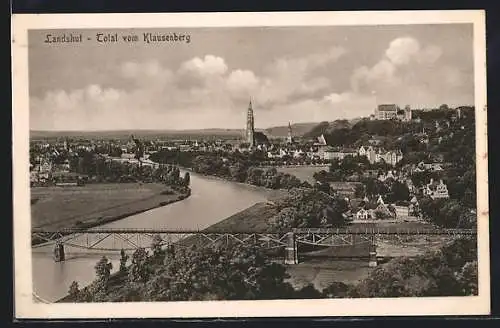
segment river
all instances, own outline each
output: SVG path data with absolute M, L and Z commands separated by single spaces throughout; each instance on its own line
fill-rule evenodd
M 152 229 L 156 228 L 171 229 L 204 229 L 256 203 L 265 201 L 272 191 L 263 188 L 231 182 L 190 173 L 192 194 L 186 199 L 172 204 L 135 215 L 102 226 L 98 228 L 123 228 Z M 52 257 L 53 245 L 41 246 L 33 249 L 32 253 L 33 283 L 33 290 L 37 297 L 48 302 L 53 302 L 66 295 L 70 285 L 73 281 L 77 281 L 81 287 L 91 282 L 95 276 L 94 266 L 104 252 L 92 252 L 66 247 L 66 261 L 56 263 Z M 119 252 L 109 252 L 104 254 L 113 262 L 113 272 L 119 268 Z

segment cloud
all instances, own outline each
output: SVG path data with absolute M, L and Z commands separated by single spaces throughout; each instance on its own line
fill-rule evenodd
M 201 76 L 206 77 L 212 75 L 220 75 L 225 74 L 228 68 L 223 58 L 211 55 L 207 55 L 203 58 L 196 57 L 190 60 L 185 62 L 181 65 L 180 72 L 187 72 L 197 74 Z
M 443 52 L 441 48 L 437 46 L 431 45 L 421 51 L 418 55 L 419 55 L 417 59 L 420 63 L 426 65 L 426 64 L 430 65 L 434 64 L 437 60 L 439 60 Z
M 457 88 L 463 87 L 467 78 L 463 73 L 454 67 L 440 62 L 444 51 L 439 46 L 431 44 L 423 46 L 415 38 L 407 37 L 402 37 L 391 40 L 379 61 L 372 66 L 362 66 L 355 69 L 351 76 L 351 92 L 360 95 L 376 94 L 378 103 L 419 104 L 423 106 L 430 106 L 434 103 L 440 103 L 452 100 L 465 99 L 469 97 L 457 97 L 460 93 Z M 465 102 L 470 103 L 470 100 Z
M 265 75 L 261 80 L 260 87 L 256 95 L 256 99 L 270 108 L 277 104 L 285 104 L 292 100 L 295 101 L 316 96 L 319 92 L 323 92 L 330 87 L 330 80 L 322 75 L 321 69 L 329 65 L 336 63 L 348 51 L 342 47 L 334 46 L 322 52 L 313 53 L 302 57 L 284 57 L 276 59 L 269 65 L 265 68 Z
M 398 38 L 392 41 L 389 46 L 385 52 L 386 57 L 395 65 L 404 65 L 409 63 L 414 57 L 414 56 L 420 52 L 420 44 L 416 39 L 408 37 L 401 37 L 403 38 Z
M 228 91 L 232 93 L 236 97 L 242 96 L 247 98 L 251 96 L 258 89 L 260 82 L 259 78 L 251 71 L 247 70 L 236 69 L 230 73 L 226 81 Z
M 225 58 L 212 53 L 191 58 L 173 67 L 167 67 L 158 60 L 129 60 L 107 67 L 110 76 L 105 83 L 93 82 L 83 87 L 68 90 L 60 89 L 52 90 L 41 96 L 30 98 L 31 128 L 36 129 L 82 130 L 109 129 L 111 121 L 114 129 L 146 128 L 159 129 L 180 129 L 218 127 L 242 127 L 245 121 L 246 107 L 251 96 L 254 104 L 257 128 L 281 124 L 285 121 L 298 122 L 322 121 L 363 116 L 372 113 L 377 101 L 402 104 L 426 101 L 441 103 L 455 96 L 458 102 L 467 100 L 469 94 L 455 91 L 470 85 L 470 75 L 450 64 L 443 65 L 442 61 L 444 50 L 434 44 L 424 45 L 414 38 L 402 37 L 389 42 L 374 64 L 355 67 L 343 88 L 334 82 L 336 69 L 347 52 L 343 47 L 333 46 L 322 51 L 295 57 L 286 56 L 273 59 L 258 72 L 244 67 L 229 67 Z M 377 94 L 376 98 L 371 94 L 374 90 Z
M 333 104 L 340 103 L 351 100 L 354 94 L 345 92 L 344 93 L 337 94 L 339 93 L 332 93 L 324 97 L 324 100 Z

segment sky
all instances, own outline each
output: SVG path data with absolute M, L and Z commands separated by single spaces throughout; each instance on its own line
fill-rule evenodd
M 293 123 L 330 121 L 371 115 L 377 104 L 390 103 L 417 108 L 428 107 L 470 105 L 474 103 L 473 40 L 472 24 L 441 24 L 437 25 L 326 26 L 320 27 L 268 27 L 107 30 L 30 30 L 28 51 L 29 65 L 30 124 L 31 130 L 110 130 L 149 129 L 172 130 L 214 128 L 245 128 L 248 103 L 252 98 L 256 129 Z M 190 42 L 144 43 L 143 32 L 184 34 L 190 36 Z M 97 43 L 95 33 L 137 34 L 139 42 Z M 64 33 L 83 34 L 83 42 L 68 44 L 44 44 L 47 33 L 57 35 Z

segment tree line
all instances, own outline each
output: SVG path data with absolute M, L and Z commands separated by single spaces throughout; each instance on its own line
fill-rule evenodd
M 80 288 L 76 281 L 71 284 L 68 296 L 62 302 L 87 302 L 176 301 L 239 300 L 345 298 L 386 297 L 457 296 L 478 295 L 477 251 L 474 238 L 466 238 L 458 239 L 436 251 L 429 251 L 422 255 L 412 258 L 398 258 L 376 268 L 364 279 L 357 283 L 345 283 L 333 280 L 322 292 L 310 284 L 300 288 L 295 288 L 286 280 L 290 277 L 284 265 L 272 261 L 258 248 L 233 245 L 227 247 L 175 249 L 171 247 L 163 249 L 160 244 L 161 238 L 155 238 L 150 251 L 142 248 L 136 250 L 130 258 L 123 250 L 119 270 L 116 274 L 111 274 L 113 267 L 107 258 L 103 257 L 95 266 L 96 278 L 88 287 Z
M 189 186 L 189 176 L 181 176 L 179 167 L 174 165 L 159 165 L 155 166 L 147 165 L 142 165 L 137 162 L 124 162 L 107 159 L 93 152 L 85 151 L 79 155 L 70 159 L 70 171 L 75 173 L 87 175 L 91 182 L 104 182 L 109 183 L 132 182 L 140 181 L 146 183 L 164 183 L 173 186 Z

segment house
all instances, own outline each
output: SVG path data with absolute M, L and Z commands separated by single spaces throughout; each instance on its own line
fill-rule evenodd
M 363 152 L 367 158 L 370 163 L 372 164 L 383 161 L 391 166 L 395 166 L 398 162 L 402 160 L 403 156 L 402 152 L 400 150 L 394 151 L 386 151 L 382 149 L 373 147 L 372 145 L 367 148 L 363 148 L 364 150 Z M 359 155 L 361 150 L 358 150 Z
M 428 184 L 423 188 L 423 192 L 424 196 L 428 196 L 432 198 L 433 199 L 444 199 L 449 198 L 448 190 L 446 184 L 444 184 L 443 180 L 440 180 L 438 184 L 434 184 L 436 183 L 431 179 L 429 184 Z
M 351 175 L 346 177 L 346 180 L 350 182 L 356 182 L 360 181 L 360 175 L 358 173 L 354 173 Z
M 392 218 L 394 217 L 394 213 L 390 210 L 388 206 L 382 202 L 383 203 L 379 203 L 377 207 L 375 208 L 374 213 L 376 218 L 386 219 L 388 218 Z
M 304 152 L 301 150 L 295 150 L 293 154 L 294 159 L 295 158 L 299 158 L 303 156 L 304 156 Z
M 387 174 L 382 174 L 378 176 L 378 180 L 382 182 L 383 182 L 390 178 L 394 180 L 396 180 L 395 174 L 394 174 L 392 170 L 389 170 Z
M 393 205 L 397 219 L 405 219 L 413 215 L 413 206 L 411 202 L 405 201 L 407 202 L 398 202 Z
M 440 163 L 427 163 L 421 162 L 417 164 L 417 168 L 421 170 L 422 171 L 429 171 L 436 172 L 443 171 L 443 169 Z
M 373 146 L 379 146 L 383 141 L 384 140 L 380 137 L 378 137 L 372 136 L 368 141 L 369 144 Z
M 31 171 L 30 174 L 30 182 L 33 183 L 38 182 L 39 178 L 38 172 L 36 171 Z
M 356 212 L 356 216 L 355 214 L 357 220 L 368 220 L 373 219 L 374 215 L 373 216 L 373 211 L 368 209 L 362 208 L 360 210 Z
M 379 170 L 365 170 L 363 173 L 363 177 L 368 178 L 377 178 L 379 175 Z
M 397 151 L 389 151 L 387 152 L 379 151 L 378 155 L 378 159 L 377 162 L 384 160 L 384 162 L 392 166 L 395 166 L 398 162 L 402 160 L 403 156 L 402 152 L 399 150 Z
M 51 171 L 52 169 L 52 163 L 48 161 L 44 161 L 40 164 L 39 169 L 39 171 L 42 172 L 46 173 Z
M 357 151 L 350 149 L 328 148 L 330 149 L 325 150 L 323 158 L 326 160 L 331 160 L 335 159 L 342 160 L 346 157 L 349 156 L 355 156 L 359 153 Z
M 414 193 L 416 190 L 416 189 L 411 179 L 406 179 L 406 185 L 410 193 Z
M 323 134 L 317 138 L 317 145 L 326 146 L 327 144 L 326 140 Z
M 363 184 L 358 182 L 329 182 L 331 190 L 335 192 L 337 195 L 345 197 L 352 198 L 355 196 L 357 186 L 363 186 Z
M 368 160 L 371 164 L 374 164 L 377 160 L 375 148 L 373 146 L 369 146 L 367 150 L 366 151 L 366 156 Z
M 386 120 L 393 119 L 397 118 L 398 106 L 394 104 L 381 104 L 376 107 L 375 112 L 374 114 L 376 119 L 381 120 Z
M 133 159 L 135 158 L 135 154 L 131 153 L 122 153 L 121 156 L 122 159 Z
M 401 219 L 406 218 L 410 216 L 410 207 L 408 206 L 400 205 L 396 205 L 394 206 L 396 214 L 396 218 Z
M 367 156 L 367 149 L 363 146 L 361 146 L 358 151 L 358 155 L 361 156 Z

